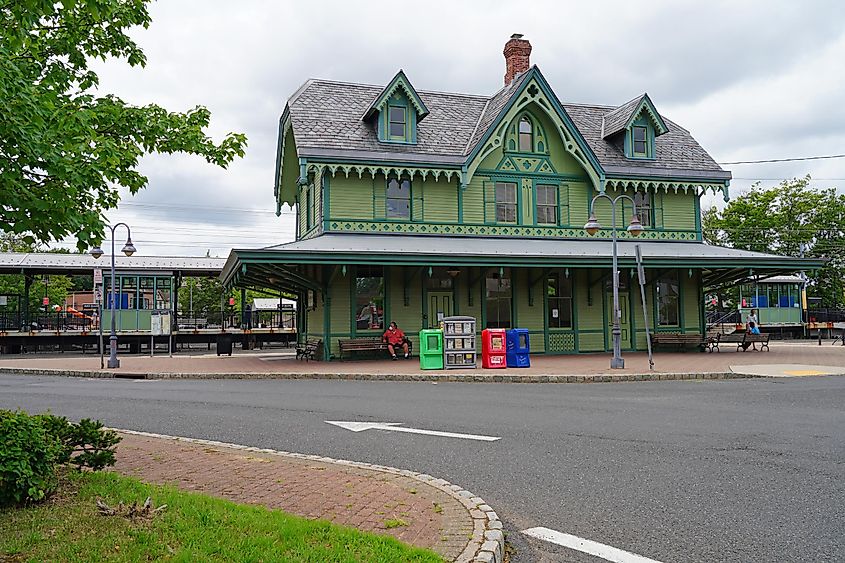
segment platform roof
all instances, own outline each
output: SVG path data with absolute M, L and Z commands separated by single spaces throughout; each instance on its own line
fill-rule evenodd
M 604 239 L 571 239 L 380 234 L 350 234 L 330 233 L 309 239 L 253 250 L 234 249 L 228 258 L 221 274 L 224 284 L 272 287 L 294 287 L 318 289 L 313 266 L 367 264 L 374 265 L 516 267 L 611 267 L 612 241 Z M 699 242 L 623 240 L 617 245 L 620 267 L 635 267 L 635 246 L 640 245 L 645 268 L 680 268 L 703 269 L 706 286 L 711 286 L 763 275 L 777 275 L 823 267 L 824 260 L 795 258 L 715 246 Z
M 94 268 L 101 268 L 105 271 L 111 267 L 111 258 L 107 255 L 97 259 L 88 254 L 43 253 L 0 253 L 0 274 L 61 275 L 93 274 Z M 188 276 L 219 276 L 225 262 L 224 258 L 143 256 L 134 255 L 129 257 L 119 253 L 115 259 L 116 270 L 123 272 L 160 273 Z

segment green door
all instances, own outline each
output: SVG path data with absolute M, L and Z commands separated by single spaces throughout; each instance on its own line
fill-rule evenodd
M 428 294 L 428 328 L 437 328 L 444 317 L 453 316 L 453 295 L 452 291 L 430 291 Z
M 621 338 L 621 349 L 631 349 L 631 334 L 630 317 L 629 294 L 619 292 L 619 306 L 621 314 L 620 320 Z M 613 349 L 612 337 L 613 315 L 613 292 L 608 292 L 606 297 L 608 314 L 606 316 L 606 324 L 608 351 Z

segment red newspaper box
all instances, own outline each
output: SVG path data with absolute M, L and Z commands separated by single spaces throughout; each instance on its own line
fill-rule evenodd
M 486 329 L 482 331 L 482 368 L 507 368 L 506 354 L 507 352 L 506 339 L 506 333 L 505 329 Z

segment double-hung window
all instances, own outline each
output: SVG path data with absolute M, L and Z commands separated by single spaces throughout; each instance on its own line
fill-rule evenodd
M 411 181 L 407 178 L 400 178 L 392 177 L 388 179 L 386 191 L 386 203 L 385 214 L 387 219 L 392 219 L 409 220 L 411 215 Z
M 407 116 L 406 108 L 401 106 L 389 106 L 389 111 L 388 115 L 389 119 L 388 127 L 389 131 L 388 131 L 390 139 L 402 140 L 406 140 Z
M 633 146 L 632 151 L 635 156 L 643 157 L 647 157 L 648 155 L 647 128 L 643 126 L 632 126 L 632 142 Z
M 531 122 L 525 115 L 519 120 L 518 131 L 518 144 L 520 152 L 533 152 L 534 149 L 533 144 L 533 127 Z
M 536 220 L 537 224 L 552 225 L 558 224 L 558 190 L 556 185 L 550 185 L 538 184 L 536 188 L 537 209 L 536 210 Z
M 653 219 L 651 194 L 638 192 L 634 196 L 635 208 L 635 212 L 644 227 L 653 227 Z
M 516 223 L 517 219 L 517 202 L 516 183 L 504 182 L 496 182 L 495 188 L 496 221 L 500 223 Z

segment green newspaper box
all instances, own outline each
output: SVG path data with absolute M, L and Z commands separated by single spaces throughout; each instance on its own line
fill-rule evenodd
M 441 330 L 437 329 L 424 329 L 419 332 L 420 344 L 420 366 L 422 370 L 443 369 L 443 334 Z

